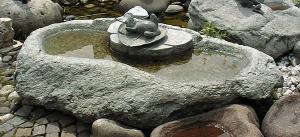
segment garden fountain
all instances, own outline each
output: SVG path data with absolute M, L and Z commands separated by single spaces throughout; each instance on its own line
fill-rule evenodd
M 158 23 L 158 28 L 161 32 L 146 38 L 159 40 L 134 46 L 123 41 L 124 36 L 118 32 L 128 31 L 122 22 L 112 18 L 102 18 L 94 20 L 78 20 L 51 25 L 34 31 L 27 39 L 18 57 L 17 76 L 17 92 L 23 97 L 28 99 L 30 103 L 52 109 L 56 109 L 72 114 L 77 117 L 88 121 L 92 121 L 99 118 L 109 118 L 139 128 L 150 128 L 171 120 L 196 114 L 217 107 L 236 102 L 238 98 L 259 99 L 269 97 L 273 90 L 281 84 L 281 76 L 276 68 L 272 58 L 252 48 L 246 47 L 216 39 L 202 36 L 195 31 Z M 176 40 L 184 37 L 185 42 L 178 44 Z M 111 26 L 118 26 L 115 30 L 111 32 Z M 153 60 L 145 60 L 141 57 L 149 57 Z M 176 44 L 171 46 L 172 42 Z

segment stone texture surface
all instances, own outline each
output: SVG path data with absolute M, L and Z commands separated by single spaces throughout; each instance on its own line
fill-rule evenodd
M 248 47 L 230 43 L 222 40 L 210 38 L 198 39 L 200 34 L 187 29 L 183 29 L 187 32 L 192 34 L 195 48 L 204 48 L 232 52 L 235 56 L 245 57 L 248 61 L 248 65 L 232 79 L 221 82 L 212 82 L 205 84 L 198 81 L 187 83 L 163 80 L 155 76 L 127 65 L 109 60 L 77 58 L 68 58 L 57 56 L 47 55 L 42 49 L 42 39 L 50 34 L 67 29 L 83 29 L 101 30 L 106 31 L 110 24 L 115 21 L 112 19 L 100 19 L 93 21 L 72 21 L 60 24 L 54 24 L 36 31 L 31 34 L 27 39 L 18 57 L 17 76 L 17 84 L 16 91 L 31 104 L 42 105 L 48 108 L 57 109 L 66 112 L 71 113 L 77 117 L 88 121 L 92 121 L 98 118 L 107 118 L 116 120 L 130 126 L 141 127 L 154 127 L 167 121 L 196 114 L 201 112 L 233 102 L 240 97 L 251 99 L 262 99 L 270 96 L 275 87 L 282 85 L 282 78 L 272 58 L 263 53 Z
M 61 22 L 62 20 L 62 9 L 58 4 L 54 3 L 50 0 L 31 0 L 27 3 L 29 4 L 24 4 L 19 0 L 1 0 L 0 3 L 0 15 L 3 17 L 8 17 L 12 19 L 13 21 L 13 27 L 17 36 L 27 36 L 34 30 L 54 23 Z
M 299 94 L 297 95 L 292 95 L 283 97 L 274 103 L 273 105 L 267 113 L 262 123 L 262 131 L 265 137 L 295 137 L 300 135 L 300 129 L 299 131 L 300 125 L 300 96 Z
M 181 130 L 200 126 L 201 128 L 201 124 L 206 123 L 209 125 L 211 123 L 219 125 L 220 124 L 224 130 L 233 136 L 238 137 L 263 137 L 263 136 L 259 129 L 259 124 L 257 116 L 253 108 L 249 106 L 243 105 L 233 104 L 235 105 L 226 106 L 226 107 L 213 110 L 206 113 L 200 114 L 195 116 L 177 120 L 172 122 L 166 123 L 154 129 L 152 133 L 151 132 L 151 137 L 171 137 L 172 134 Z
M 268 7 L 262 4 L 262 10 L 264 13 L 263 15 L 253 12 L 251 8 L 245 8 L 240 5 L 236 0 L 221 0 L 217 1 L 205 0 L 195 0 L 190 3 L 189 9 L 189 14 L 192 21 L 192 27 L 203 27 L 205 24 L 205 22 L 212 22 L 217 28 L 221 30 L 225 30 L 240 44 L 252 47 L 264 52 L 274 58 L 278 58 L 280 56 L 293 49 L 295 45 L 300 39 L 300 8 L 292 7 L 286 10 L 278 11 L 273 11 Z
M 132 8 L 136 6 L 140 6 L 147 10 L 149 13 L 158 12 L 164 12 L 167 8 L 170 2 L 170 0 L 150 0 L 152 1 L 146 0 L 122 0 L 119 4 L 119 9 L 124 13 Z
M 145 135 L 139 130 L 134 129 L 129 127 L 127 127 L 116 122 L 111 120 L 105 119 L 99 119 L 95 121 L 92 126 L 92 132 L 94 136 L 99 137 L 145 137 Z
M 12 20 L 9 18 L 0 18 L 0 48 L 11 46 L 13 45 L 14 29 L 13 31 L 12 24 Z

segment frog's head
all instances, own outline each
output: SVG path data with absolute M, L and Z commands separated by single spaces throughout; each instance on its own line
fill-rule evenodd
M 127 19 L 125 22 L 125 23 L 127 27 L 131 27 L 135 26 L 136 22 L 136 21 L 133 16 L 133 14 L 129 13 L 128 12 Z

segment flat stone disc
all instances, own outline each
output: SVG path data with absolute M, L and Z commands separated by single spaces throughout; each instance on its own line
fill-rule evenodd
M 118 37 L 121 43 L 127 46 L 132 47 L 136 47 L 150 44 L 162 39 L 163 38 L 165 37 L 167 33 L 167 29 L 160 27 L 159 28 L 161 32 L 161 34 L 155 37 L 148 39 L 150 38 L 146 38 L 143 34 L 140 34 L 129 32 L 124 28 L 126 28 L 126 24 L 124 23 L 122 24 L 121 24 L 118 30 Z

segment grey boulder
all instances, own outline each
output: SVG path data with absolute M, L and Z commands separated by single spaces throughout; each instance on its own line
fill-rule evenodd
M 160 12 L 164 12 L 167 8 L 171 0 L 150 0 L 152 1 L 146 0 L 122 0 L 119 4 L 119 6 L 120 10 L 124 13 L 131 9 L 132 8 L 136 6 L 140 6 L 145 9 L 150 13 Z
M 27 4 L 23 4 L 20 0 L 1 0 L 0 3 L 0 15 L 3 17 L 8 17 L 12 19 L 13 21 L 13 27 L 18 38 L 19 37 L 23 38 L 29 35 L 32 31 L 37 29 L 51 24 L 60 22 L 62 21 L 62 17 L 63 9 L 56 3 L 54 3 L 50 0 L 30 0 Z
M 157 126 L 163 123 L 183 117 L 194 115 L 207 110 L 225 105 L 237 101 L 240 97 L 259 100 L 269 97 L 274 89 L 282 85 L 282 76 L 271 57 L 257 50 L 252 48 L 231 43 L 222 40 L 206 37 L 200 39 L 199 33 L 188 29 L 179 28 L 185 32 L 190 33 L 193 37 L 193 44 L 195 49 L 214 50 L 228 52 L 240 59 L 245 59 L 245 65 L 242 70 L 234 74 L 232 78 L 218 81 L 199 81 L 186 82 L 166 80 L 157 76 L 122 63 L 109 60 L 99 59 L 91 59 L 72 57 L 67 57 L 52 55 L 48 55 L 43 49 L 43 40 L 48 36 L 66 30 L 81 29 L 85 29 L 101 31 L 106 31 L 111 24 L 117 20 L 113 19 L 98 19 L 96 20 L 71 21 L 63 23 L 55 24 L 34 31 L 26 40 L 18 56 L 16 80 L 16 90 L 20 96 L 29 101 L 30 104 L 41 105 L 51 109 L 55 109 L 69 113 L 77 117 L 90 122 L 100 118 L 108 118 L 130 126 L 141 128 L 148 128 Z M 179 29 L 178 27 L 161 24 L 168 29 Z
M 290 8 L 285 10 L 274 11 L 268 7 L 266 5 L 262 4 L 263 15 L 255 12 L 250 8 L 246 8 L 242 7 L 240 3 L 235 0 L 220 0 L 216 1 L 206 0 L 193 0 L 189 7 L 189 12 L 190 18 L 192 22 L 189 27 L 204 27 L 206 22 L 212 22 L 218 29 L 227 31 L 236 42 L 242 45 L 249 46 L 257 49 L 275 58 L 276 58 L 293 49 L 294 45 L 300 40 L 300 9 L 295 7 Z

